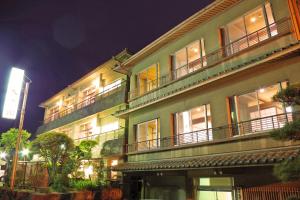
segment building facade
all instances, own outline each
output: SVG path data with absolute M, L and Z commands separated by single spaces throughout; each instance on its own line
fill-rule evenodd
M 275 164 L 286 159 L 292 159 L 299 154 L 300 142 L 290 141 L 276 141 L 269 137 L 269 131 L 282 127 L 299 116 L 298 107 L 286 107 L 272 99 L 273 95 L 290 85 L 300 85 L 299 0 L 216 0 L 208 6 L 192 16 L 141 50 L 120 65 L 119 70 L 127 71 L 130 76 L 130 91 L 128 95 L 128 106 L 118 111 L 117 116 L 128 120 L 128 143 L 126 147 L 127 162 L 113 168 L 122 172 L 126 199 L 163 199 L 232 200 L 241 198 L 240 188 L 252 187 L 271 184 L 279 181 L 272 175 L 272 169 Z
M 45 108 L 44 121 L 43 125 L 38 128 L 37 134 L 48 132 L 61 132 L 66 134 L 73 139 L 76 145 L 85 140 L 96 140 L 98 144 L 92 151 L 92 157 L 96 160 L 100 158 L 104 158 L 104 165 L 109 166 L 116 165 L 123 160 L 123 148 L 126 130 L 126 120 L 113 116 L 116 111 L 126 106 L 127 92 L 127 75 L 114 71 L 114 67 L 130 57 L 126 49 L 84 76 L 41 104 L 40 106 Z M 85 176 L 90 176 L 92 169 L 81 169 L 85 172 Z M 117 173 L 109 173 L 109 179 L 116 179 Z

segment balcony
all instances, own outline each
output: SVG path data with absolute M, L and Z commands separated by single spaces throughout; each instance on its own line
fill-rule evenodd
M 84 118 L 115 106 L 126 102 L 126 94 L 127 90 L 126 85 L 126 81 L 124 81 L 120 84 L 115 86 L 114 87 L 93 96 L 79 103 L 69 106 L 69 108 L 62 111 L 54 114 L 45 119 L 44 124 L 37 129 L 37 134 L 49 131 L 67 124 Z
M 148 140 L 134 143 L 126 145 L 125 149 L 127 154 L 153 151 L 157 151 L 167 149 L 178 148 L 183 147 L 189 145 L 198 145 L 208 143 L 213 143 L 227 141 L 232 138 L 238 138 L 245 137 L 256 134 L 270 131 L 276 129 L 281 128 L 287 123 L 300 118 L 300 112 L 296 112 L 294 113 L 287 113 L 265 117 L 242 122 L 235 124 L 228 125 L 219 127 L 206 129 L 192 132 L 179 134 L 169 137 L 160 138 L 153 140 Z
M 91 132 L 87 132 L 86 136 L 84 137 L 75 138 L 74 141 L 75 144 L 78 145 L 79 145 L 81 141 L 88 140 L 94 140 L 99 141 L 99 137 L 102 136 L 107 135 L 106 140 L 106 141 L 111 140 L 122 138 L 124 137 L 125 130 L 124 128 L 120 128 L 120 129 L 110 131 L 101 133 L 99 134 L 92 134 Z
M 74 139 L 74 141 L 75 145 L 79 145 L 81 141 L 88 140 L 93 140 L 97 141 L 99 145 L 92 149 L 93 157 L 98 157 L 99 155 L 102 157 L 117 156 L 122 155 L 123 151 L 124 143 L 125 128 L 121 128 L 119 129 L 110 131 L 98 134 L 92 134 L 89 132 L 87 132 L 87 136 Z
M 166 98 L 174 95 L 186 90 L 191 89 L 200 85 L 205 84 L 218 77 L 225 76 L 256 62 L 262 60 L 275 53 L 283 50 L 298 42 L 290 37 L 281 39 L 281 38 L 290 34 L 291 32 L 291 22 L 289 18 L 284 18 L 257 31 L 247 35 L 219 49 L 208 54 L 200 59 L 197 60 L 160 77 L 156 80 L 147 83 L 147 92 L 140 92 L 138 88 L 132 89 L 129 93 L 129 109 L 118 112 L 120 115 L 129 111 Z M 278 41 L 276 43 L 272 43 L 273 39 Z M 265 48 L 261 48 L 263 44 Z

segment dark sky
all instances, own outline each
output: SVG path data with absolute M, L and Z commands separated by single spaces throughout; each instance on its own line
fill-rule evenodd
M 24 128 L 34 133 L 43 120 L 43 109 L 38 107 L 40 103 L 65 87 L 125 48 L 127 48 L 132 52 L 136 52 L 211 2 L 213 0 L 0 0 L 0 108 L 1 114 L 6 89 L 7 79 L 11 65 L 26 69 L 26 73 L 33 81 L 30 88 Z M 0 119 L 0 133 L 11 127 L 18 127 L 18 120 L 12 121 Z

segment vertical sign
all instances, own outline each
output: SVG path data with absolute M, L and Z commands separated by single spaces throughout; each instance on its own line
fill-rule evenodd
M 3 118 L 12 119 L 16 119 L 19 104 L 20 96 L 21 92 L 23 83 L 24 75 L 24 70 L 16 68 L 13 67 L 11 70 L 8 84 L 6 94 L 4 103 L 2 116 Z

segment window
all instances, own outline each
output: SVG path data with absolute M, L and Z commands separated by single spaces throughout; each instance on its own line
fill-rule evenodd
M 204 66 L 207 66 L 207 62 L 205 56 L 204 41 L 203 37 L 200 41 L 196 41 L 176 52 L 174 56 L 173 67 L 174 72 L 175 70 L 174 79 L 179 78 L 187 74 L 197 70 Z
M 58 107 L 57 105 L 49 109 L 49 117 L 50 115 L 49 120 L 52 121 L 59 118 L 59 105 Z
M 240 122 L 240 127 L 236 127 L 240 130 L 235 131 L 235 134 L 246 133 L 250 133 L 259 131 L 263 131 L 283 127 L 287 120 L 291 120 L 292 118 L 286 119 L 286 115 L 281 115 L 285 113 L 285 109 L 281 103 L 275 102 L 271 99 L 281 88 L 285 88 L 287 86 L 287 82 L 282 82 L 277 84 L 266 87 L 264 87 L 252 92 L 237 96 L 231 98 L 231 105 L 233 101 L 235 106 L 231 106 L 231 113 L 232 121 Z
M 92 135 L 93 127 L 91 122 L 89 122 L 87 123 L 81 124 L 79 128 L 79 134 L 78 138 L 82 138 L 87 137 L 91 135 Z
M 176 113 L 175 116 L 176 120 L 175 121 L 176 129 L 175 127 L 176 133 L 176 143 L 177 145 L 190 143 L 195 143 L 199 142 L 212 140 L 212 132 L 211 130 L 212 126 L 211 117 L 210 106 L 208 103 L 207 105 L 203 105 L 192 109 L 187 111 Z
M 158 79 L 159 75 L 159 66 L 158 64 L 154 64 L 139 73 L 138 74 L 138 84 L 139 94 L 141 95 L 158 87 L 159 85 Z
M 66 111 L 65 114 L 68 114 L 74 111 L 75 99 L 74 97 L 70 97 L 64 100 L 64 106 Z
M 143 150 L 157 148 L 160 146 L 159 138 L 160 139 L 159 127 L 159 123 L 158 119 L 157 119 L 142 123 L 137 125 L 137 136 L 136 134 L 137 148 L 139 150 Z
M 227 38 L 223 38 L 230 44 L 226 49 L 228 55 L 233 54 L 238 52 L 244 49 L 249 47 L 278 34 L 277 29 L 272 12 L 270 3 L 267 3 L 263 6 L 259 7 L 245 15 L 237 19 L 230 23 L 226 26 L 227 32 Z
M 81 92 L 81 101 L 79 105 L 77 106 L 80 108 L 84 107 L 90 104 L 95 102 L 96 88 L 94 85 L 86 89 Z
M 209 177 L 207 178 L 200 178 L 196 181 L 199 183 L 197 190 L 197 200 L 205 200 L 209 199 L 210 200 L 233 200 L 234 198 L 234 192 L 232 188 L 233 188 L 234 184 L 233 178 L 229 177 Z

